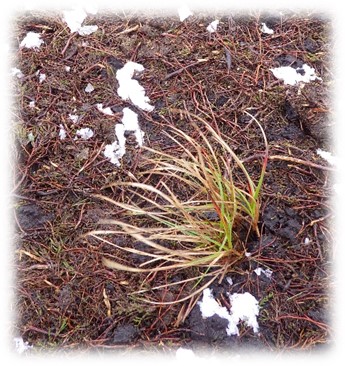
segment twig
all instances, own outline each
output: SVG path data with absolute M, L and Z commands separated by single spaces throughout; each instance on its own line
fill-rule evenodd
M 283 315 L 278 317 L 274 320 L 278 321 L 282 319 L 292 319 L 309 321 L 310 322 L 322 329 L 326 331 L 329 331 L 329 329 L 327 325 L 323 323 L 316 321 L 311 318 L 307 316 L 286 315 L 285 315 Z
M 67 49 L 68 48 L 71 41 L 75 36 L 78 33 L 74 32 L 69 38 L 67 41 L 67 42 L 64 48 L 61 52 L 61 53 L 63 57 Z
M 131 28 L 126 29 L 116 34 L 116 36 L 130 33 L 131 32 L 135 31 L 139 29 L 139 25 L 137 25 Z
M 319 164 L 314 163 L 310 161 L 304 160 L 297 158 L 281 155 L 272 155 L 267 158 L 270 160 L 279 160 L 297 164 L 299 164 L 316 168 L 323 170 L 332 171 L 336 171 L 336 168 L 324 166 Z M 242 163 L 244 163 L 250 161 L 255 160 L 259 158 L 263 158 L 265 154 L 257 154 L 244 159 L 243 158 Z
M 191 67 L 199 64 L 202 63 L 209 61 L 208 59 L 201 59 L 197 61 L 179 69 L 169 74 L 163 79 L 164 81 L 170 78 L 171 77 L 181 73 L 185 70 Z
M 316 168 L 324 170 L 332 171 L 336 171 L 336 169 L 334 168 L 321 165 L 308 161 L 297 158 L 285 156 L 277 155 L 268 156 L 270 160 L 280 160 L 298 164 L 300 164 Z

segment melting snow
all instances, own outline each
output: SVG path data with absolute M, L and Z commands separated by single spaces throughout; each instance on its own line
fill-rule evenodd
M 263 268 L 259 267 L 255 269 L 254 272 L 259 276 L 260 276 L 262 272 L 267 278 L 271 278 L 273 272 L 269 269 L 264 270 Z
M 67 135 L 63 125 L 61 124 L 58 126 L 60 127 L 59 134 L 60 139 L 63 140 L 65 139 Z
M 20 69 L 16 68 L 11 68 L 11 75 L 14 76 L 15 76 L 20 79 L 20 78 L 24 77 L 24 75 L 21 71 Z
M 98 28 L 97 26 L 93 25 L 86 26 L 82 26 L 82 24 L 86 18 L 87 17 L 87 13 L 84 9 L 80 8 L 76 9 L 64 11 L 63 12 L 63 19 L 64 21 L 70 29 L 71 33 L 77 32 L 79 35 L 83 36 L 91 34 L 97 30 Z
M 310 243 L 310 240 L 307 236 L 304 240 L 304 244 L 307 245 Z
M 231 309 L 230 314 L 226 307 L 220 306 L 213 296 L 211 289 L 208 288 L 203 291 L 203 300 L 198 302 L 203 319 L 204 318 L 210 317 L 216 314 L 222 318 L 228 320 L 228 325 L 226 330 L 228 335 L 239 335 L 239 331 L 237 326 L 240 320 L 244 321 L 248 326 L 252 327 L 254 332 L 258 332 L 259 327 L 256 318 L 259 313 L 259 308 L 258 301 L 250 293 L 246 292 L 242 294 L 236 293 L 228 296 L 231 303 Z
M 192 13 L 190 9 L 189 9 L 187 5 L 184 5 L 179 8 L 178 7 L 178 12 L 180 19 L 181 22 L 188 18 L 188 17 L 193 15 L 193 11 Z
M 96 25 L 89 25 L 87 26 L 83 26 L 78 29 L 78 34 L 82 36 L 90 35 L 98 30 L 98 26 Z
M 122 157 L 119 144 L 116 141 L 111 144 L 106 145 L 105 148 L 104 152 L 104 156 L 109 159 L 111 163 L 117 166 L 121 166 L 120 165 L 119 159 Z
M 119 148 L 119 152 L 118 152 L 121 157 L 125 154 L 126 150 L 125 147 L 126 139 L 124 134 L 125 132 L 125 128 L 123 124 L 117 124 L 115 127 L 115 132 L 118 142 Z
M 115 127 L 115 133 L 118 140 L 110 144 L 105 146 L 104 154 L 115 166 L 120 166 L 119 159 L 123 157 L 126 151 L 125 145 L 126 141 L 125 135 L 125 131 L 134 131 L 134 133 L 138 143 L 138 146 L 142 146 L 144 133 L 140 129 L 138 121 L 138 115 L 134 112 L 128 108 L 124 108 L 123 113 L 122 123 L 116 124 Z
M 39 72 L 38 77 L 39 75 L 39 83 L 41 83 L 46 80 L 46 74 L 42 73 Z
M 144 134 L 141 130 L 139 126 L 138 119 L 138 115 L 130 109 L 128 108 L 124 108 L 123 111 L 123 117 L 122 122 L 124 126 L 125 131 L 134 131 L 134 134 L 136 138 L 139 147 L 143 145 L 143 138 Z
M 85 92 L 90 93 L 95 89 L 91 83 L 88 83 L 85 89 Z
M 217 31 L 218 23 L 219 25 L 219 20 L 215 20 L 209 24 L 207 28 L 207 30 L 208 32 L 213 33 Z
M 78 122 L 79 118 L 79 116 L 74 114 L 69 114 L 69 119 L 75 124 Z
M 330 152 L 325 151 L 321 149 L 317 149 L 317 154 L 325 160 L 332 165 L 336 165 L 340 162 L 338 162 L 338 158 L 333 156 Z
M 233 281 L 231 277 L 229 275 L 227 278 L 226 276 L 226 281 L 227 281 L 229 285 L 233 285 Z
M 130 61 L 125 64 L 123 68 L 119 69 L 116 74 L 116 78 L 119 83 L 119 87 L 117 91 L 119 96 L 124 100 L 130 100 L 133 104 L 142 109 L 147 111 L 151 111 L 155 108 L 149 104 L 149 97 L 145 96 L 145 92 L 144 88 L 140 85 L 138 81 L 132 78 L 135 72 L 142 72 L 144 69 L 143 65 Z
M 238 325 L 236 324 L 241 320 L 245 321 L 247 325 L 253 328 L 254 333 L 258 332 L 259 325 L 258 327 L 257 317 L 259 313 L 259 306 L 258 302 L 254 296 L 247 292 L 241 294 L 236 293 L 229 296 L 231 304 L 231 314 L 234 324 Z M 235 333 L 230 333 L 239 335 L 237 325 L 234 329 Z
M 28 137 L 28 141 L 32 143 L 33 141 L 34 143 L 35 138 L 32 132 L 31 132 L 26 136 Z
M 264 23 L 261 23 L 261 27 L 260 29 L 262 33 L 269 34 L 273 34 L 274 32 L 275 31 L 267 27 L 268 26 Z
M 77 138 L 78 136 L 82 139 L 87 140 L 94 136 L 94 132 L 89 128 L 83 128 L 76 131 Z
M 304 65 L 300 68 L 296 69 L 290 66 L 284 66 L 272 69 L 270 69 L 276 78 L 284 80 L 284 84 L 291 85 L 295 85 L 299 82 L 304 82 L 304 83 L 312 81 L 317 79 L 322 80 L 321 78 L 316 76 L 314 68 L 312 68 L 306 64 L 302 64 Z
M 22 47 L 37 49 L 45 42 L 42 40 L 41 39 L 41 34 L 33 32 L 28 32 L 27 34 L 20 44 L 20 48 L 24 48 Z
M 107 115 L 112 115 L 110 116 L 114 115 L 114 114 L 110 107 L 103 108 L 103 104 L 102 103 L 98 103 L 97 105 L 97 109 L 101 112 Z
M 34 346 L 31 346 L 20 337 L 15 337 L 14 340 L 15 344 L 15 348 L 18 353 L 21 354 L 29 349 L 33 347 Z

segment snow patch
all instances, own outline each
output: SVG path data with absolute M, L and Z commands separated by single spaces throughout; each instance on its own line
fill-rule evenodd
M 89 35 L 97 31 L 98 27 L 98 26 L 94 25 L 82 26 L 82 24 L 86 18 L 87 17 L 87 13 L 84 9 L 80 8 L 75 8 L 77 9 L 63 11 L 63 20 L 67 25 L 72 33 L 76 32 L 80 35 L 82 36 Z
M 35 139 L 35 137 L 31 131 L 27 136 L 29 142 L 33 143 Z
M 59 136 L 60 140 L 64 140 L 66 137 L 67 136 L 66 131 L 63 125 L 61 124 L 59 125 L 60 129 L 59 132 Z
M 241 319 L 249 326 L 253 329 L 254 333 L 257 333 L 259 328 L 257 320 L 257 317 L 259 313 L 259 304 L 255 297 L 246 291 L 245 293 L 241 294 L 236 293 L 229 296 L 231 304 L 231 314 L 233 322 L 237 325 Z M 239 335 L 238 329 L 236 325 L 235 333 L 231 333 Z
M 219 25 L 219 20 L 215 20 L 209 24 L 206 29 L 207 29 L 208 32 L 213 33 L 217 31 L 218 23 Z
M 142 147 L 143 141 L 144 132 L 140 129 L 138 121 L 138 115 L 129 108 L 124 108 L 122 122 L 115 125 L 115 132 L 117 140 L 111 144 L 106 145 L 104 152 L 104 156 L 108 158 L 110 162 L 117 166 L 120 166 L 120 161 L 118 160 L 125 155 L 126 151 L 126 147 L 125 146 L 126 142 L 125 131 L 133 131 L 137 141 L 138 145 Z
M 109 115 L 113 116 L 114 114 L 110 107 L 103 108 L 103 104 L 101 103 L 99 103 L 96 105 L 98 110 L 103 113 L 107 115 Z
M 35 101 L 34 100 L 29 102 L 29 106 L 30 108 L 34 108 L 35 106 Z
M 187 5 L 182 5 L 182 6 L 178 8 L 178 12 L 181 23 L 182 22 L 190 16 L 194 15 L 193 14 L 193 12 L 189 9 Z
M 250 293 L 246 292 L 242 294 L 235 293 L 228 296 L 231 303 L 231 308 L 230 312 L 224 307 L 220 306 L 213 296 L 211 289 L 208 288 L 203 291 L 203 300 L 198 302 L 203 319 L 204 318 L 212 317 L 213 315 L 217 315 L 222 318 L 228 320 L 228 325 L 226 330 L 228 335 L 239 335 L 239 330 L 237 326 L 241 320 L 245 322 L 247 326 L 252 327 L 254 333 L 258 332 L 259 326 L 258 327 L 257 317 L 259 313 L 259 308 L 258 301 Z
M 30 349 L 34 346 L 30 346 L 28 342 L 24 341 L 22 337 L 15 337 L 14 339 L 16 352 L 20 354 L 21 354 L 28 350 L 29 349 Z
M 138 115 L 130 109 L 128 108 L 124 108 L 123 111 L 123 117 L 122 122 L 124 126 L 125 131 L 134 131 L 134 134 L 139 147 L 143 145 L 143 140 L 144 132 L 140 130 L 138 119 Z
M 19 77 L 19 79 L 24 77 L 24 75 L 21 71 L 20 69 L 13 67 L 15 68 L 11 68 L 11 74 L 12 76 L 16 76 L 18 79 Z
M 39 83 L 41 83 L 46 80 L 46 74 L 38 72 L 40 73 L 38 73 L 39 79 Z
M 75 125 L 79 120 L 79 116 L 74 114 L 69 114 L 69 118 Z
M 97 31 L 98 30 L 98 26 L 96 25 L 89 25 L 87 26 L 83 26 L 79 28 L 77 32 L 78 32 L 79 35 L 84 36 L 89 35 Z
M 262 272 L 267 278 L 269 278 L 270 279 L 272 275 L 273 272 L 269 269 L 264 270 L 263 268 L 259 267 L 254 270 L 254 272 L 258 275 L 256 276 L 260 276 Z
M 77 9 L 63 11 L 63 19 L 64 21 L 70 29 L 71 33 L 77 32 L 80 28 L 83 22 L 86 18 L 87 14 L 83 9 L 79 8 Z
M 274 30 L 273 30 L 268 27 L 267 27 L 266 23 L 261 23 L 260 31 L 263 33 L 268 34 L 274 34 Z
M 84 90 L 86 91 L 84 92 L 91 93 L 95 89 L 91 83 L 88 83 Z
M 33 49 L 38 49 L 44 42 L 41 38 L 41 34 L 33 32 L 28 32 L 27 34 L 20 44 L 20 48 L 24 48 L 22 47 Z
M 145 96 L 145 92 L 144 88 L 140 85 L 138 81 L 132 78 L 135 72 L 141 72 L 145 69 L 142 65 L 135 62 L 130 61 L 125 64 L 123 68 L 119 69 L 116 74 L 116 78 L 119 83 L 119 87 L 117 91 L 118 95 L 124 100 L 130 100 L 133 104 L 142 109 L 147 111 L 151 111 L 155 108 L 149 104 L 149 97 Z
M 329 164 L 334 165 L 338 165 L 339 163 L 338 158 L 333 156 L 330 152 L 325 151 L 321 149 L 317 149 L 316 151 L 318 155 L 329 163 Z
M 121 155 L 120 148 L 119 144 L 116 141 L 111 144 L 106 145 L 103 153 L 105 157 L 109 159 L 111 163 L 118 167 L 120 166 L 120 162 L 119 159 L 124 155 Z
M 229 276 L 225 278 L 227 279 L 226 280 L 231 287 L 233 285 L 233 281 L 231 277 Z
M 303 82 L 305 83 L 316 80 L 322 80 L 321 78 L 316 76 L 314 67 L 313 69 L 305 63 L 302 67 L 296 69 L 290 66 L 284 66 L 276 68 L 270 69 L 276 78 L 283 80 L 285 85 L 295 85 L 299 82 Z
M 82 139 L 87 140 L 94 136 L 94 132 L 89 128 L 83 128 L 76 131 L 76 138 L 80 137 Z

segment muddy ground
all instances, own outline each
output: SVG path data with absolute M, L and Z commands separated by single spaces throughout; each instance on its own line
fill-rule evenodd
M 333 125 L 329 96 L 333 83 L 330 64 L 332 36 L 330 20 L 317 14 L 267 14 L 256 12 L 244 14 L 196 14 L 183 22 L 176 16 L 167 17 L 156 15 L 144 16 L 133 11 L 127 14 L 107 13 L 88 17 L 84 24 L 97 24 L 98 31 L 85 37 L 70 33 L 60 14 L 30 13 L 18 15 L 13 22 L 13 67 L 19 68 L 25 76 L 21 79 L 13 77 L 13 186 L 15 236 L 13 240 L 17 292 L 15 333 L 34 346 L 29 352 L 52 352 L 56 350 L 100 350 L 122 352 L 135 351 L 171 353 L 180 346 L 202 352 L 237 352 L 242 349 L 273 351 L 305 350 L 312 352 L 329 347 L 332 342 L 330 284 L 332 249 L 332 167 L 316 153 L 317 148 L 332 152 L 331 132 Z M 102 257 L 113 250 L 104 243 L 97 243 L 81 236 L 99 227 L 98 220 L 107 217 L 121 217 L 121 212 L 112 205 L 93 196 L 100 193 L 116 200 L 122 199 L 118 192 L 106 187 L 110 182 L 127 181 L 140 172 L 142 151 L 129 142 L 121 167 L 116 167 L 103 156 L 104 145 L 114 141 L 114 125 L 122 118 L 122 109 L 128 105 L 137 112 L 147 146 L 175 151 L 173 146 L 167 146 L 162 131 L 171 123 L 193 134 L 187 122 L 171 110 L 181 108 L 201 116 L 229 137 L 238 156 L 247 162 L 252 175 L 257 174 L 257 158 L 264 150 L 262 138 L 244 111 L 249 111 L 260 121 L 268 139 L 270 157 L 263 187 L 260 220 L 261 238 L 253 236 L 244 244 L 250 255 L 228 270 L 234 284 L 225 281 L 211 285 L 219 303 L 229 307 L 227 293 L 248 291 L 260 301 L 259 334 L 241 324 L 240 336 L 227 336 L 223 320 L 217 316 L 203 320 L 198 305 L 193 307 L 184 321 L 179 320 L 187 305 L 146 305 L 134 294 L 144 279 L 141 275 L 111 270 L 102 265 Z M 117 95 L 116 70 L 129 60 L 142 64 L 146 70 L 137 76 L 155 108 L 152 113 L 139 110 Z M 269 68 L 290 65 L 297 67 L 304 63 L 311 65 L 321 79 L 303 85 L 289 86 L 274 77 Z M 41 32 L 44 43 L 38 51 L 18 46 L 28 31 Z M 149 293 L 152 301 L 171 301 L 183 296 L 184 288 Z M 76 128 L 89 127 L 96 133 L 90 140 L 74 139 Z M 206 31 L 207 25 L 216 18 L 220 20 L 217 32 L 212 35 Z M 259 266 L 273 271 L 272 277 L 258 276 L 253 270 Z M 112 109 L 114 116 L 106 116 L 96 109 L 97 102 Z M 167 278 L 162 275 L 150 278 L 152 286 L 163 283 Z M 260 31 L 262 21 L 274 30 L 274 34 L 265 34 Z M 59 139 L 60 123 L 67 130 L 66 140 Z M 91 94 L 83 91 L 89 82 L 96 88 Z M 76 125 L 69 118 L 69 113 L 81 116 Z M 37 71 L 46 74 L 46 80 L 39 83 Z M 189 275 L 184 273 L 167 273 L 168 278 Z M 135 264 L 138 258 L 123 258 Z

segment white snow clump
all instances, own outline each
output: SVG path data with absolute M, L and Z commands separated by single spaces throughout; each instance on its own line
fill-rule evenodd
M 39 79 L 39 83 L 41 83 L 46 80 L 46 74 L 38 72 L 40 73 L 38 73 Z
M 259 313 L 259 306 L 258 302 L 254 296 L 247 292 L 241 294 L 236 293 L 229 296 L 231 304 L 231 314 L 233 321 L 233 323 L 237 325 L 239 321 L 242 320 L 249 326 L 253 328 L 254 333 L 257 333 L 259 328 L 257 320 L 257 317 Z M 235 332 L 237 333 L 231 333 L 239 335 L 238 329 L 236 325 Z
M 329 163 L 329 164 L 334 165 L 338 165 L 339 163 L 338 158 L 333 156 L 330 152 L 325 151 L 321 149 L 317 149 L 316 151 L 318 155 Z
M 284 66 L 276 68 L 270 69 L 276 78 L 283 80 L 285 85 L 295 85 L 299 82 L 303 82 L 306 83 L 317 79 L 322 80 L 321 78 L 316 76 L 314 67 L 312 68 L 306 64 L 302 64 L 304 65 L 300 68 L 296 69 L 290 66 Z
M 266 23 L 261 23 L 261 27 L 260 29 L 262 33 L 269 34 L 273 34 L 274 32 L 274 30 L 273 30 L 268 27 L 267 27 Z
M 76 131 L 76 138 L 79 137 L 82 139 L 87 140 L 93 137 L 94 133 L 90 128 L 82 128 Z
M 119 159 L 123 157 L 126 152 L 125 144 L 126 142 L 125 131 L 133 131 L 137 141 L 138 146 L 142 146 L 144 133 L 140 129 L 138 121 L 138 115 L 129 108 L 123 108 L 123 114 L 122 123 L 116 124 L 115 127 L 115 133 L 118 140 L 112 143 L 113 144 L 106 145 L 104 152 L 104 156 L 108 158 L 110 162 L 117 166 L 121 166 L 120 165 Z
M 79 116 L 74 114 L 69 114 L 69 118 L 75 125 L 79 120 Z
M 61 124 L 58 126 L 60 127 L 59 134 L 60 140 L 64 140 L 66 137 L 67 136 L 66 131 L 63 125 Z
M 213 296 L 211 289 L 208 288 L 203 291 L 203 300 L 198 302 L 203 319 L 216 315 L 229 321 L 226 331 L 228 335 L 239 335 L 239 330 L 237 326 L 240 320 L 245 321 L 246 325 L 253 328 L 254 333 L 258 332 L 259 326 L 256 318 L 259 313 L 259 308 L 258 301 L 250 293 L 246 292 L 242 294 L 236 293 L 228 296 L 231 303 L 231 309 L 230 314 L 226 307 L 220 306 Z
M 96 25 L 86 25 L 88 26 L 83 26 L 78 29 L 78 34 L 82 36 L 90 35 L 98 30 L 98 26 Z
M 33 347 L 28 344 L 29 343 L 25 341 L 21 338 L 23 337 L 15 337 L 14 340 L 15 344 L 15 348 L 17 352 L 17 353 L 21 354 L 29 349 Z
M 20 69 L 14 67 L 12 68 L 11 69 L 11 74 L 12 76 L 16 76 L 18 79 L 19 77 L 19 79 L 24 77 L 24 75 L 21 71 Z
M 116 74 L 116 78 L 119 83 L 119 87 L 117 91 L 118 95 L 124 100 L 130 100 L 133 104 L 142 109 L 147 111 L 151 111 L 155 108 L 149 104 L 149 97 L 145 96 L 145 92 L 144 88 L 140 85 L 138 81 L 132 78 L 135 72 L 141 72 L 145 69 L 142 65 L 135 62 L 130 61 L 125 64 L 123 68 L 119 69 Z
M 22 47 L 29 48 L 38 49 L 44 42 L 41 38 L 41 34 L 33 32 L 28 32 L 27 34 L 20 44 L 20 48 L 24 48 Z
M 178 12 L 180 19 L 181 23 L 182 22 L 190 16 L 194 15 L 193 14 L 193 12 L 189 9 L 187 5 L 184 5 L 179 8 L 178 7 Z
M 213 33 L 217 31 L 218 23 L 219 25 L 219 20 L 215 20 L 209 24 L 207 28 L 207 30 L 209 33 Z
M 143 145 L 143 140 L 144 132 L 140 129 L 138 121 L 138 115 L 130 109 L 128 108 L 124 108 L 123 111 L 123 117 L 122 122 L 124 126 L 125 131 L 134 131 L 134 134 L 139 147 Z
M 84 92 L 91 93 L 95 89 L 91 83 L 88 83 L 84 90 L 86 91 Z
M 107 115 L 112 115 L 110 116 L 114 115 L 114 114 L 110 107 L 103 108 L 103 104 L 101 103 L 99 103 L 96 105 L 98 110 L 103 113 Z
M 263 268 L 259 267 L 254 270 L 254 272 L 258 275 L 256 276 L 260 276 L 262 272 L 267 278 L 271 279 L 270 278 L 272 277 L 272 273 L 274 273 L 269 269 L 264 270 Z
M 82 24 L 86 18 L 87 17 L 87 13 L 84 9 L 80 8 L 75 8 L 77 9 L 63 11 L 63 20 L 67 25 L 70 29 L 71 33 L 77 32 L 79 35 L 83 36 L 91 34 L 96 31 L 97 31 L 98 27 L 94 25 L 90 26 L 82 26 Z

